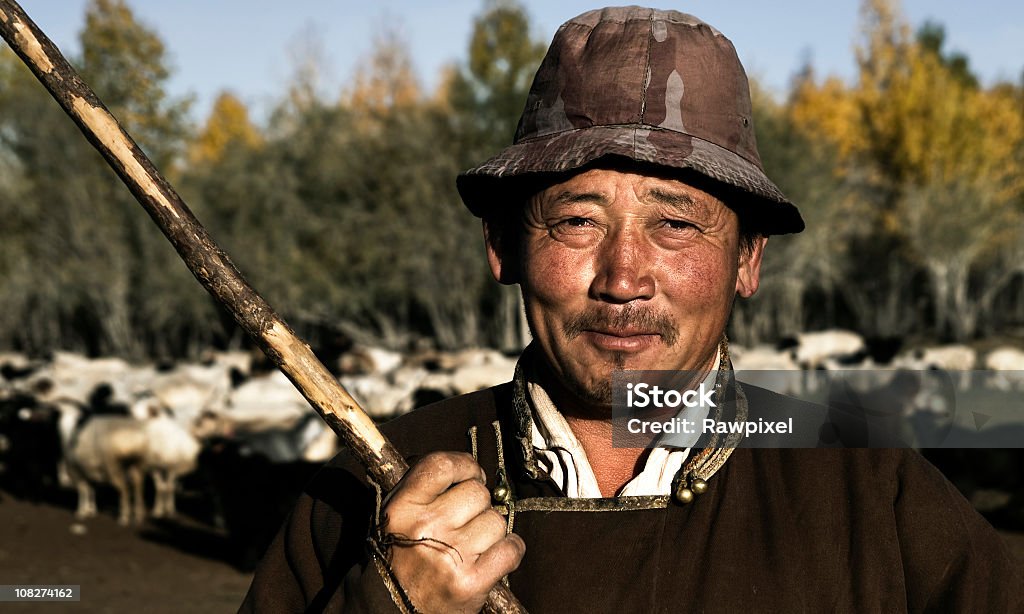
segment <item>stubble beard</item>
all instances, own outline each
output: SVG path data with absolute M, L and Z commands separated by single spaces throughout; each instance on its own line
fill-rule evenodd
M 650 307 L 628 304 L 619 310 L 615 310 L 608 306 L 593 306 L 569 320 L 563 327 L 563 333 L 568 341 L 572 341 L 588 330 L 635 328 L 658 334 L 665 347 L 673 347 L 679 340 L 679 329 L 673 319 L 667 314 Z M 567 372 L 562 383 L 573 394 L 586 404 L 611 408 L 613 394 L 611 376 L 587 383 Z M 608 353 L 613 370 L 624 370 L 630 354 L 620 350 Z

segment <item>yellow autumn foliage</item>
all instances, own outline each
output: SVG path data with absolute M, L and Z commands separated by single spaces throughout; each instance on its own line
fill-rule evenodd
M 420 102 L 422 94 L 405 39 L 397 29 L 390 29 L 383 32 L 375 37 L 373 50 L 357 69 L 353 79 L 353 85 L 343 94 L 343 104 L 357 111 L 384 113 L 394 109 L 410 108 Z
M 976 88 L 956 78 L 935 53 L 921 47 L 912 37 L 909 28 L 890 0 L 866 0 L 863 10 L 863 41 L 856 51 L 859 70 L 855 85 L 849 86 L 833 76 L 819 83 L 810 78 L 797 85 L 790 110 L 795 124 L 813 138 L 825 139 L 835 145 L 843 163 L 867 163 L 879 179 L 891 187 L 962 182 L 985 185 L 997 193 L 999 201 L 1006 202 L 1022 194 L 1024 179 L 1016 154 L 1024 140 L 1024 119 L 1012 94 L 1005 88 Z
M 254 148 L 261 146 L 262 138 L 258 130 L 250 121 L 247 108 L 235 95 L 225 92 L 219 95 L 204 126 L 191 145 L 189 152 L 190 162 L 194 165 L 214 163 L 220 160 L 228 147 L 233 145 Z
M 852 91 L 841 79 L 833 76 L 827 78 L 819 85 L 811 78 L 803 79 L 795 89 L 789 111 L 792 115 L 793 125 L 798 126 L 812 137 L 823 138 L 836 145 L 838 153 L 845 159 L 855 155 L 867 148 L 867 135 L 860 125 L 860 111 Z

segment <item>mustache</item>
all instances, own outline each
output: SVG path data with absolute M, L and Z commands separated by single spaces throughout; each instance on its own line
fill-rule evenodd
M 609 307 L 591 307 L 568 321 L 563 328 L 564 333 L 570 341 L 588 330 L 615 330 L 629 328 L 660 335 L 667 346 L 673 346 L 678 340 L 679 330 L 674 320 L 667 314 L 650 307 L 628 304 L 619 311 Z

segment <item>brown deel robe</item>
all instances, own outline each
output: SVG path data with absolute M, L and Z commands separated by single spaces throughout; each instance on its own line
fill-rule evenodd
M 664 497 L 635 497 L 592 500 L 564 498 L 545 477 L 529 478 L 526 470 L 536 467 L 520 440 L 527 426 L 517 411 L 512 383 L 416 410 L 384 426 L 384 432 L 410 460 L 434 450 L 470 451 L 469 429 L 475 426 L 479 459 L 493 488 L 499 465 L 495 421 L 500 422 L 503 456 L 515 495 L 513 527 L 528 545 L 524 560 L 508 580 L 511 589 L 531 613 L 562 612 L 1024 612 L 1024 574 L 994 530 L 934 468 L 913 451 L 894 449 L 738 449 L 708 482 L 709 490 L 688 506 Z M 366 553 L 378 493 L 346 453 L 327 464 L 309 486 L 261 563 L 241 612 L 398 611 L 381 575 Z M 756 389 L 746 390 L 751 410 L 778 402 L 779 396 Z

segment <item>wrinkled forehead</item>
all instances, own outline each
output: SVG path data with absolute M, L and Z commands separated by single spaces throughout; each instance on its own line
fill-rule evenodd
M 679 179 L 655 174 L 599 168 L 594 168 L 579 173 L 536 192 L 529 199 L 530 208 L 547 210 L 570 208 L 575 205 L 590 205 L 600 208 L 607 208 L 617 204 L 637 203 L 656 207 L 660 210 L 674 211 L 683 216 L 709 218 L 719 217 L 729 210 L 726 205 L 713 195 Z

